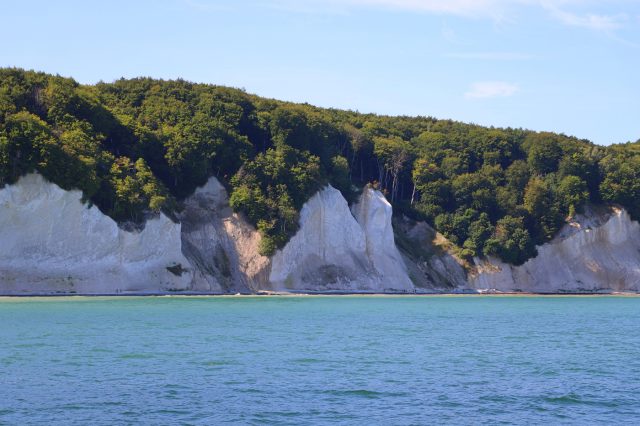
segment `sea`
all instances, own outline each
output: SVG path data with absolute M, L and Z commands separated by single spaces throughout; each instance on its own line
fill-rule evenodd
M 79 297 L 0 298 L 0 425 L 118 425 L 123 424 L 174 425 L 353 425 L 640 424 L 640 297 L 606 296 L 456 296 Z

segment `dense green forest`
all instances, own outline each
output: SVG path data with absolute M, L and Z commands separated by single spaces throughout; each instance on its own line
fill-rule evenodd
M 516 265 L 535 255 L 535 246 L 551 239 L 570 216 L 580 212 L 587 203 L 616 203 L 625 207 L 635 219 L 640 218 L 640 142 L 604 147 L 560 134 L 491 128 L 428 117 L 391 117 L 295 104 L 257 97 L 240 90 L 219 86 L 142 78 L 82 86 L 72 79 L 19 69 L 0 69 L 0 186 L 14 182 L 22 175 L 35 170 L 64 189 L 81 188 L 85 198 L 120 223 L 143 224 L 147 217 L 162 211 L 171 216 L 180 209 L 180 202 L 211 176 L 217 176 L 229 189 L 232 208 L 243 213 L 263 234 L 261 250 L 265 255 L 284 245 L 297 229 L 298 212 L 306 200 L 328 182 L 341 191 L 350 202 L 357 196 L 357 189 L 369 183 L 383 190 L 397 211 L 432 224 L 456 245 L 461 256 L 494 255 Z

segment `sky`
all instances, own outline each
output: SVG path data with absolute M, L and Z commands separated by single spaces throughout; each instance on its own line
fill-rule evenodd
M 640 139 L 640 0 L 186 0 L 70 1 L 0 0 L 0 66 L 13 66 L 72 77 L 82 83 L 110 82 L 121 77 L 149 76 L 163 79 L 183 78 L 190 81 L 239 87 L 258 95 L 290 101 L 390 115 L 419 115 L 503 127 L 518 127 L 564 133 L 605 145 Z

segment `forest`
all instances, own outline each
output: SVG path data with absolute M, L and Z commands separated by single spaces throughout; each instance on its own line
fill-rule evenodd
M 121 224 L 142 227 L 146 219 L 161 212 L 175 218 L 183 199 L 215 175 L 229 190 L 231 206 L 257 227 L 263 237 L 260 250 L 267 256 L 285 244 L 298 228 L 298 214 L 304 202 L 323 186 L 331 183 L 352 203 L 366 184 L 383 190 L 396 212 L 431 224 L 454 244 L 460 257 L 494 255 L 512 264 L 520 264 L 536 254 L 536 246 L 552 239 L 567 220 L 583 211 L 587 203 L 623 205 L 637 221 L 640 217 L 640 142 L 602 146 L 561 134 L 506 128 L 490 128 L 430 117 L 384 116 L 279 101 L 251 95 L 242 90 L 181 80 L 169 81 L 146 78 L 122 79 L 109 84 L 81 85 L 73 79 L 14 68 L 0 68 L 0 187 L 16 182 L 20 176 L 35 171 L 65 189 L 82 189 L 84 199 Z

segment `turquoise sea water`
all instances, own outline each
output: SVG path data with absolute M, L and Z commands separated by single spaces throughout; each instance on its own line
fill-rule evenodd
M 432 424 L 640 424 L 640 297 L 340 297 L 199 297 L 0 299 L 0 424 L 384 424 L 411 425 Z

